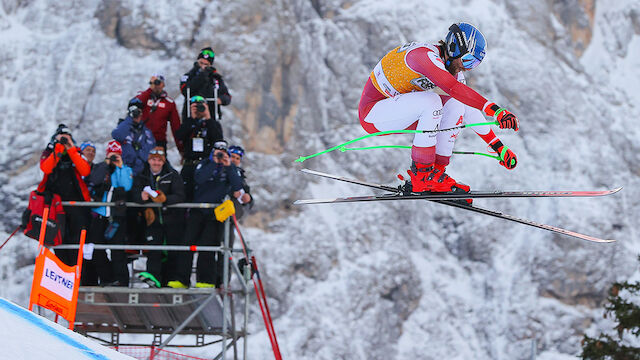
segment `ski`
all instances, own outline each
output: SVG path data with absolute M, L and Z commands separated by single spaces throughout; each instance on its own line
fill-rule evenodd
M 417 198 L 413 195 L 409 195 L 411 199 L 424 199 L 438 203 L 510 221 L 577 238 L 582 240 L 599 243 L 605 243 L 616 242 L 612 239 L 603 239 L 580 233 L 557 227 L 532 221 L 527 219 L 517 217 L 497 211 L 490 210 L 467 204 L 463 201 L 457 200 L 450 200 L 435 199 L 431 197 Z M 293 204 L 300 205 L 304 204 L 331 203 L 362 201 L 393 200 L 403 195 L 401 189 L 389 186 L 362 181 L 338 176 L 307 169 L 302 169 L 303 172 L 319 176 L 386 191 L 392 194 L 346 198 L 324 199 L 329 201 L 322 201 L 322 199 L 304 200 L 298 200 Z M 598 195 L 577 195 L 580 196 L 598 196 L 611 194 L 620 191 L 621 187 L 616 189 L 600 192 L 594 192 Z M 423 194 L 426 195 L 434 195 L 432 194 Z
M 477 191 L 454 193 L 406 193 L 400 188 L 366 182 L 329 174 L 307 169 L 302 169 L 301 171 L 309 174 L 383 190 L 394 193 L 375 196 L 351 197 L 344 198 L 322 199 L 297 200 L 302 204 L 341 202 L 367 201 L 390 200 L 405 200 L 418 199 L 441 200 L 465 199 L 478 198 L 500 198 L 547 197 L 593 197 L 609 195 L 620 191 L 622 187 L 609 190 L 595 191 Z

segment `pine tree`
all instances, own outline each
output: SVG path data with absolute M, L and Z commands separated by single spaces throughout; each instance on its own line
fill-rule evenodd
M 585 335 L 582 341 L 582 352 L 580 356 L 582 360 L 640 360 L 640 348 L 624 345 L 622 344 L 623 336 L 631 334 L 636 337 L 640 337 L 640 307 L 625 298 L 630 297 L 636 297 L 640 296 L 640 282 L 630 283 L 626 282 L 622 283 L 616 282 L 612 286 L 609 292 L 608 303 L 605 307 L 605 317 L 612 315 L 617 324 L 614 329 L 617 331 L 617 337 L 613 337 L 609 335 L 601 333 L 596 339 Z

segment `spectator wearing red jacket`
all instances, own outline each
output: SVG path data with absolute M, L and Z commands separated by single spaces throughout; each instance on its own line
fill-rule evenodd
M 40 159 L 40 169 L 44 172 L 44 176 L 37 189 L 40 193 L 45 191 L 60 195 L 62 201 L 91 201 L 87 187 L 82 177 L 89 175 L 90 171 L 90 165 L 81 155 L 79 148 L 75 146 L 70 130 L 64 124 L 60 124 L 47 147 L 43 152 Z M 87 227 L 89 214 L 87 208 L 80 207 L 64 206 L 66 217 L 62 244 L 79 244 L 81 229 Z M 57 250 L 56 254 L 61 261 L 70 266 L 75 265 L 77 260 L 77 250 Z
M 171 128 L 174 139 L 179 150 L 182 151 L 182 143 L 176 139 L 175 133 L 181 124 L 174 100 L 164 91 L 165 83 L 165 77 L 160 74 L 153 74 L 149 81 L 149 88 L 135 96 L 143 102 L 142 122 L 151 130 L 156 141 L 157 146 L 167 147 L 167 123 L 170 123 Z

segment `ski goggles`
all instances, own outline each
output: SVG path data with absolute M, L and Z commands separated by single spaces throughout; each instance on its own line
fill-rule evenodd
M 209 50 L 205 50 L 200 53 L 202 54 L 204 58 L 214 58 L 215 54 L 213 51 Z
M 157 155 L 164 156 L 165 154 L 164 150 L 160 149 L 153 149 L 148 153 L 151 155 Z
M 482 60 L 479 59 L 470 53 L 467 53 L 461 56 L 461 58 L 462 64 L 465 69 L 472 69 L 476 67 L 480 64 Z
M 192 103 L 205 102 L 205 101 L 204 97 L 200 96 L 194 96 L 190 98 L 190 103 Z

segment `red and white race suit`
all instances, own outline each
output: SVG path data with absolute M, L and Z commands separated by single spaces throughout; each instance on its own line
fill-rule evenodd
M 433 130 L 437 128 L 449 128 L 461 124 L 463 117 L 467 124 L 485 121 L 482 111 L 490 102 L 465 84 L 465 78 L 461 71 L 455 77 L 446 70 L 441 54 L 441 48 L 437 45 L 412 42 L 398 47 L 387 53 L 373 69 L 365 86 L 359 104 L 359 118 L 362 126 L 368 133 L 406 129 Z M 436 133 L 419 133 L 414 136 L 412 155 L 414 161 L 427 164 L 435 161 L 434 149 L 441 161 L 448 163 L 448 159 L 451 155 L 459 130 Z M 489 125 L 473 128 L 480 135 L 487 134 L 491 131 Z

